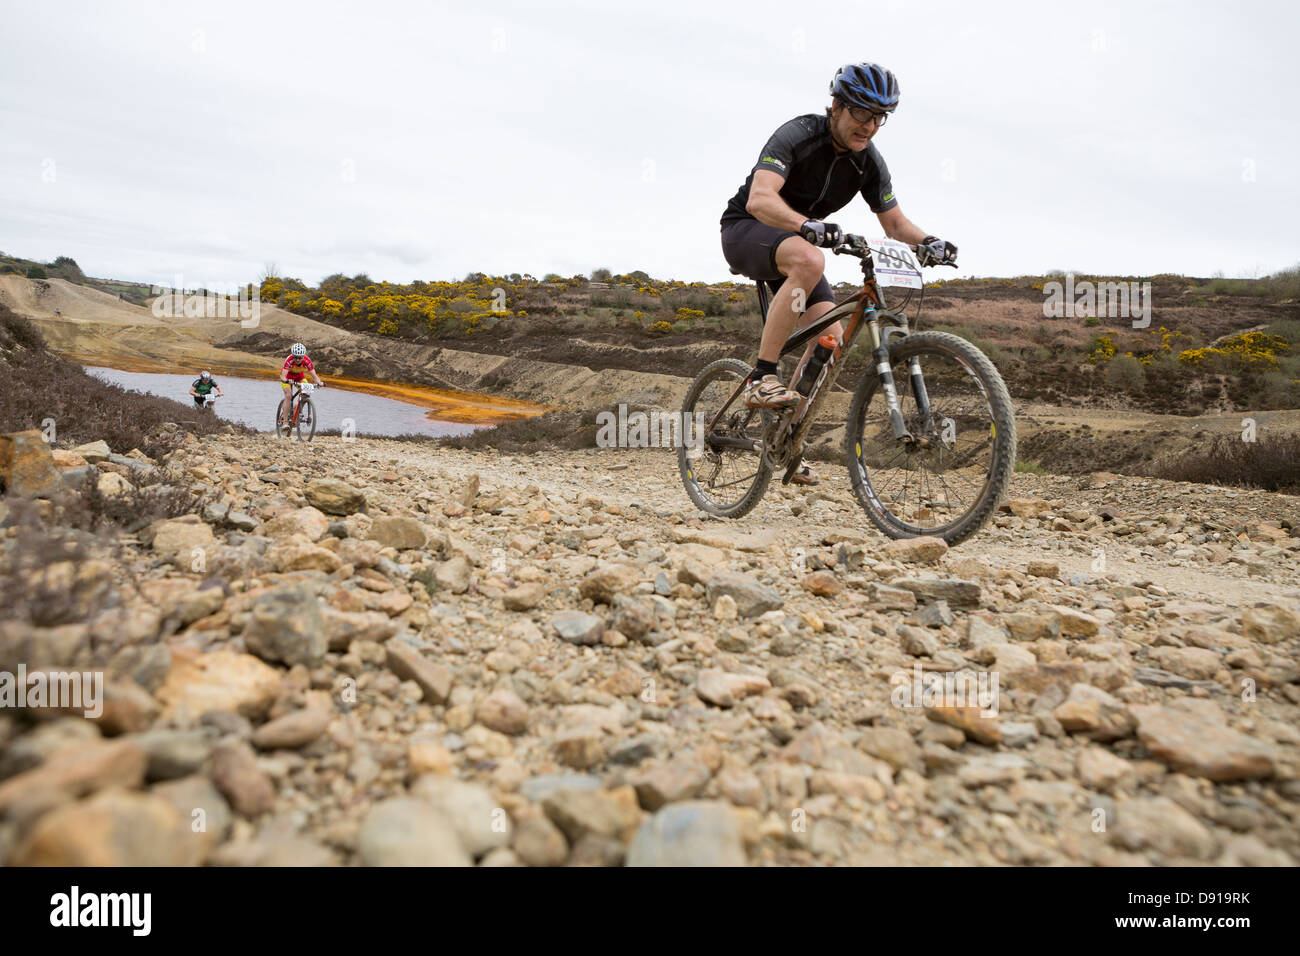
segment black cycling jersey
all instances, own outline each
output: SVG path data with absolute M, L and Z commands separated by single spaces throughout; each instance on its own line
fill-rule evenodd
M 738 220 L 754 218 L 745 209 L 755 170 L 770 169 L 786 179 L 779 194 L 791 208 L 810 219 L 821 220 L 847 205 L 855 193 L 862 195 L 873 212 L 880 213 L 897 206 L 887 165 L 873 143 L 860 152 L 839 152 L 834 148 L 828 115 L 807 114 L 791 120 L 777 129 L 764 148 L 757 163 L 738 192 L 729 202 L 721 220 L 722 225 Z

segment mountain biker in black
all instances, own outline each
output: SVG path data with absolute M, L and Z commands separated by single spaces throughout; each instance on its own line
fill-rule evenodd
M 200 377 L 193 382 L 190 389 L 190 393 L 194 398 L 195 407 L 200 408 L 204 407 L 207 395 L 215 388 L 218 397 L 223 396 L 223 392 L 209 371 L 205 370 L 201 372 Z
M 832 248 L 842 240 L 840 227 L 822 220 L 845 206 L 858 193 L 864 198 L 891 239 L 929 246 L 926 263 L 955 262 L 957 246 L 928 234 L 903 215 L 893 191 L 888 168 L 871 140 L 899 103 L 899 87 L 893 73 L 871 62 L 841 66 L 830 84 L 833 105 L 823 115 L 808 114 L 786 122 L 771 136 L 748 178 L 728 204 L 720 223 L 724 256 L 734 270 L 766 284 L 773 293 L 760 344 L 757 364 L 751 373 L 745 398 L 748 407 L 784 409 L 798 404 L 803 397 L 782 384 L 777 374 L 781 347 L 798 323 L 801 328 L 824 316 L 835 305 L 831 289 L 824 275 L 825 255 L 820 248 Z M 816 484 L 818 479 L 806 468 L 792 480 L 802 484 Z M 842 339 L 843 329 L 838 322 L 826 330 Z M 800 369 L 816 343 L 810 343 L 799 365 Z

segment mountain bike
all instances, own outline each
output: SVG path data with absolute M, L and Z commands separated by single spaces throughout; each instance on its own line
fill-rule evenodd
M 282 414 L 283 402 L 277 403 L 276 416 L 276 432 L 278 437 L 285 438 L 295 431 L 298 441 L 309 441 L 313 438 L 316 426 L 316 418 L 314 404 L 310 396 L 315 386 L 306 382 L 294 382 L 292 386 L 289 401 L 289 414 L 287 418 Z
M 196 400 L 195 405 L 196 410 L 202 414 L 210 414 L 219 396 L 211 392 L 206 395 L 200 397 Z
M 915 276 L 911 288 L 924 294 L 919 264 L 906 254 L 923 255 L 922 247 L 875 242 L 850 233 L 832 252 L 860 258 L 864 285 L 815 322 L 790 334 L 780 354 L 799 354 L 809 342 L 818 339 L 817 355 L 825 357 L 820 369 L 810 360 L 795 389 L 805 396 L 801 404 L 786 410 L 747 409 L 742 393 L 752 367 L 734 358 L 708 364 L 693 381 L 683 404 L 683 421 L 704 426 L 679 448 L 679 468 L 688 496 L 704 513 L 739 519 L 759 503 L 776 471 L 787 485 L 800 467 L 810 429 L 861 329 L 868 329 L 870 362 L 854 389 L 845 429 L 844 452 L 854 494 L 874 526 L 891 539 L 930 535 L 955 545 L 978 531 L 992 515 L 1009 484 L 1016 458 L 1016 431 L 1010 398 L 1003 380 L 991 361 L 966 339 L 939 331 L 912 332 L 906 312 L 889 310 L 876 271 L 889 272 L 891 278 Z M 846 323 L 842 342 L 822 333 L 838 320 Z M 768 305 L 766 288 L 759 282 L 759 305 L 765 318 Z

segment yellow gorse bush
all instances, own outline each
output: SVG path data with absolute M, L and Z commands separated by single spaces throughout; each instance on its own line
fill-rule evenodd
M 1179 353 L 1178 362 L 1194 368 L 1206 368 L 1217 367 L 1237 371 L 1254 370 L 1266 371 L 1278 368 L 1277 355 L 1289 349 L 1289 344 L 1284 338 L 1257 331 L 1238 334 L 1223 341 L 1217 346 L 1187 350 Z

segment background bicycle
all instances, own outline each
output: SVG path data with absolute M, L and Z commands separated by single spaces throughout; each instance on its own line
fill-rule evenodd
M 283 402 L 277 403 L 276 412 L 276 432 L 278 437 L 285 438 L 294 433 L 299 441 L 309 441 L 313 438 L 316 426 L 316 417 L 314 403 L 310 396 L 315 388 L 310 382 L 292 383 L 288 404 L 289 408 L 287 418 L 283 412 Z

